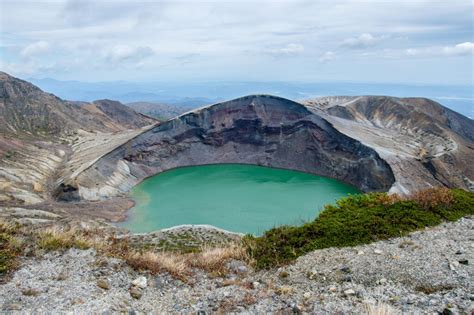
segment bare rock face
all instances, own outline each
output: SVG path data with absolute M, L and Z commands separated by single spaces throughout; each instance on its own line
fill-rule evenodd
M 474 169 L 471 164 L 474 159 L 474 121 L 443 106 L 431 100 L 423 98 L 400 98 L 384 96 L 372 96 L 346 97 L 327 97 L 309 100 L 303 102 L 309 109 L 327 119 L 341 132 L 360 141 L 378 152 L 381 157 L 389 163 L 394 173 L 396 181 L 390 192 L 406 194 L 419 189 L 435 186 L 458 187 L 474 191 Z
M 299 103 L 278 97 L 257 95 L 245 97 L 207 107 L 187 113 L 144 132 L 105 155 L 87 169 L 66 181 L 56 194 L 61 199 L 82 199 L 95 200 L 118 195 L 125 192 L 145 178 L 169 169 L 185 166 L 221 163 L 243 163 L 297 170 L 338 179 L 351 184 L 364 191 L 386 191 L 391 187 L 395 180 L 390 166 L 372 149 L 336 130 L 331 124 Z

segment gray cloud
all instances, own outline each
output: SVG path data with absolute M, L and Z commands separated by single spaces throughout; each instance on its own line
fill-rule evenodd
M 284 46 L 276 48 L 272 48 L 266 49 L 265 48 L 264 53 L 279 57 L 282 56 L 295 56 L 304 52 L 304 46 L 300 44 L 292 43 L 291 43 Z
M 414 0 L 384 1 L 343 0 L 325 1 L 294 0 L 186 1 L 76 0 L 62 1 L 3 0 L 0 4 L 0 10 L 13 14 L 2 14 L 2 46 L 1 65 L 16 65 L 12 74 L 44 76 L 44 68 L 57 78 L 78 79 L 99 78 L 104 80 L 116 79 L 126 71 L 126 76 L 145 77 L 160 73 L 163 79 L 172 78 L 185 79 L 197 72 L 209 78 L 245 78 L 250 74 L 263 79 L 284 73 L 288 79 L 326 79 L 314 60 L 325 62 L 333 75 L 342 78 L 369 76 L 370 71 L 361 71 L 352 61 L 359 58 L 372 62 L 365 67 L 373 67 L 373 73 L 385 66 L 389 59 L 411 60 L 415 57 L 431 56 L 433 60 L 425 69 L 439 66 L 441 57 L 456 56 L 464 65 L 452 64 L 453 69 L 470 69 L 469 53 L 472 42 L 473 4 L 470 0 L 444 1 Z M 458 78 L 454 70 L 445 74 Z M 52 57 L 58 66 L 50 68 Z M 463 80 L 472 76 L 465 70 Z M 372 74 L 368 79 L 377 80 Z M 418 73 L 423 73 L 423 69 L 417 69 Z M 426 75 L 428 81 L 433 77 Z
M 335 59 L 336 55 L 334 52 L 330 51 L 327 51 L 320 55 L 321 56 L 317 59 L 321 62 L 327 62 L 331 61 Z
M 147 57 L 154 55 L 153 50 L 149 47 L 144 47 L 142 46 L 138 47 L 134 47 L 129 45 L 125 45 L 116 45 L 112 47 L 108 48 L 104 51 L 104 59 L 113 63 L 117 63 L 127 61 L 139 61 Z
M 352 49 L 362 49 L 367 48 L 373 46 L 383 38 L 384 37 L 376 37 L 369 33 L 364 33 L 356 37 L 354 37 L 348 38 L 343 41 L 341 45 Z
M 474 55 L 474 42 L 464 42 L 455 45 L 440 47 L 432 47 L 414 48 L 410 48 L 405 50 L 406 55 L 411 56 L 419 56 L 423 57 L 428 56 L 465 56 Z
M 46 53 L 50 51 L 50 46 L 48 42 L 44 41 L 39 41 L 30 44 L 23 48 L 20 52 L 21 57 L 26 58 Z

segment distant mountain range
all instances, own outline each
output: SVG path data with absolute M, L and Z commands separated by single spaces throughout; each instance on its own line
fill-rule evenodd
M 474 90 L 472 86 L 451 86 L 391 84 L 357 83 L 314 83 L 280 82 L 199 82 L 195 83 L 183 82 L 129 82 L 125 81 L 99 82 L 61 81 L 48 78 L 44 79 L 30 79 L 28 80 L 46 91 L 65 99 L 85 101 L 89 102 L 99 99 L 114 99 L 124 103 L 139 102 L 160 103 L 188 109 L 235 98 L 242 95 L 257 94 L 270 94 L 291 99 L 299 100 L 322 96 L 345 95 L 349 96 L 362 95 L 389 95 L 401 97 L 428 97 L 470 118 L 474 117 Z

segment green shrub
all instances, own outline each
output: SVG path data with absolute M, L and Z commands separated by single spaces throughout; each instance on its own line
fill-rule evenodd
M 258 268 L 267 268 L 287 263 L 312 250 L 333 247 L 353 246 L 404 235 L 412 231 L 426 227 L 436 225 L 445 220 L 454 221 L 466 215 L 474 214 L 474 193 L 459 189 L 449 190 L 442 188 L 440 189 L 433 189 L 425 193 L 417 193 L 412 198 L 390 197 L 385 193 L 374 193 L 354 195 L 338 200 L 335 205 L 327 205 L 317 218 L 313 221 L 300 226 L 283 226 L 269 230 L 261 237 L 246 236 L 245 240 Z

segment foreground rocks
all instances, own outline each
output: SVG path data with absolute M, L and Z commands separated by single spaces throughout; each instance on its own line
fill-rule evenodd
M 38 258 L 26 258 L 11 280 L 0 287 L 0 306 L 3 311 L 44 312 L 57 312 L 64 311 L 84 313 L 97 312 L 194 312 L 203 311 L 207 313 L 219 311 L 259 313 L 266 312 L 347 313 L 359 314 L 381 305 L 395 313 L 470 313 L 474 308 L 474 222 L 473 218 L 465 218 L 453 223 L 447 223 L 436 227 L 413 233 L 406 237 L 350 248 L 318 250 L 299 258 L 294 264 L 277 269 L 257 272 L 240 261 L 228 262 L 228 272 L 223 275 L 207 273 L 201 270 L 196 270 L 184 280 L 177 280 L 167 274 L 153 275 L 132 270 L 121 260 L 98 256 L 94 250 L 82 250 L 72 249 L 64 253 L 50 253 Z

